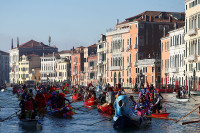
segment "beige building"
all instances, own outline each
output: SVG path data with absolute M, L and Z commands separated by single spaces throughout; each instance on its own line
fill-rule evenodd
M 56 81 L 59 82 L 65 82 L 63 81 L 70 83 L 71 79 L 71 57 L 72 51 L 61 51 L 60 53 L 59 51 L 60 59 L 57 59 L 56 62 L 57 66 L 56 64 L 57 68 L 57 76 Z
M 40 68 L 40 57 L 36 55 L 32 54 L 30 55 L 23 55 L 20 57 L 19 66 L 19 79 L 18 79 L 20 84 L 22 84 L 26 81 L 28 80 L 32 80 L 32 78 L 34 74 L 35 71 L 33 71 L 37 68 Z
M 185 0 L 185 12 L 186 16 L 185 21 L 185 72 L 186 76 L 185 78 L 190 89 L 195 89 L 198 87 L 198 83 L 200 79 L 200 0 Z M 195 84 L 195 88 L 192 88 L 192 84 L 194 80 Z

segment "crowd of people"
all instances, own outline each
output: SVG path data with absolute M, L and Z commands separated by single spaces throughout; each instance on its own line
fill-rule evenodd
M 61 87 L 57 87 L 53 85 L 52 86 L 48 85 L 43 85 L 41 84 L 37 86 L 36 85 L 34 89 L 28 89 L 26 85 L 24 84 L 17 92 L 18 95 L 20 100 L 19 107 L 20 105 L 21 109 L 20 119 L 35 119 L 36 116 L 43 114 L 47 111 L 49 111 L 53 109 L 56 109 L 61 108 L 66 106 L 66 100 L 69 105 L 70 103 L 70 101 L 69 100 L 65 98 L 65 93 L 64 95 L 63 90 L 67 88 L 69 86 L 67 85 Z

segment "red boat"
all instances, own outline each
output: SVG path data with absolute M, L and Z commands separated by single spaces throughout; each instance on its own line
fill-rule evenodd
M 153 117 L 158 117 L 156 118 L 165 117 L 169 117 L 167 116 L 171 113 L 163 112 L 165 113 L 155 113 L 150 115 Z
M 98 105 L 97 107 L 99 112 L 105 113 L 109 115 L 112 115 L 114 109 L 112 105 L 108 105 L 102 106 L 103 105 Z
M 90 106 L 89 107 L 97 104 L 96 103 L 96 102 L 93 97 L 89 99 L 84 102 L 85 107 L 86 106 Z
M 72 96 L 72 100 L 74 101 L 78 101 L 82 100 L 82 95 L 80 93 L 76 93 L 76 94 Z
M 156 89 L 158 93 L 173 93 L 173 89 Z

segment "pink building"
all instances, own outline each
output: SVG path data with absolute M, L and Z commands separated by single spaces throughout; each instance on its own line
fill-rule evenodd
M 73 52 L 71 56 L 71 73 L 72 79 L 71 84 L 73 85 L 80 84 L 80 80 L 82 75 L 82 73 L 84 70 L 84 47 L 80 46 L 82 47 L 77 47 Z

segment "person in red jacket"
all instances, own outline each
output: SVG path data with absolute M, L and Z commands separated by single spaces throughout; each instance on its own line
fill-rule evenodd
M 31 119 L 33 110 L 33 104 L 30 96 L 28 96 L 26 101 L 25 104 L 26 118 L 27 119 Z

